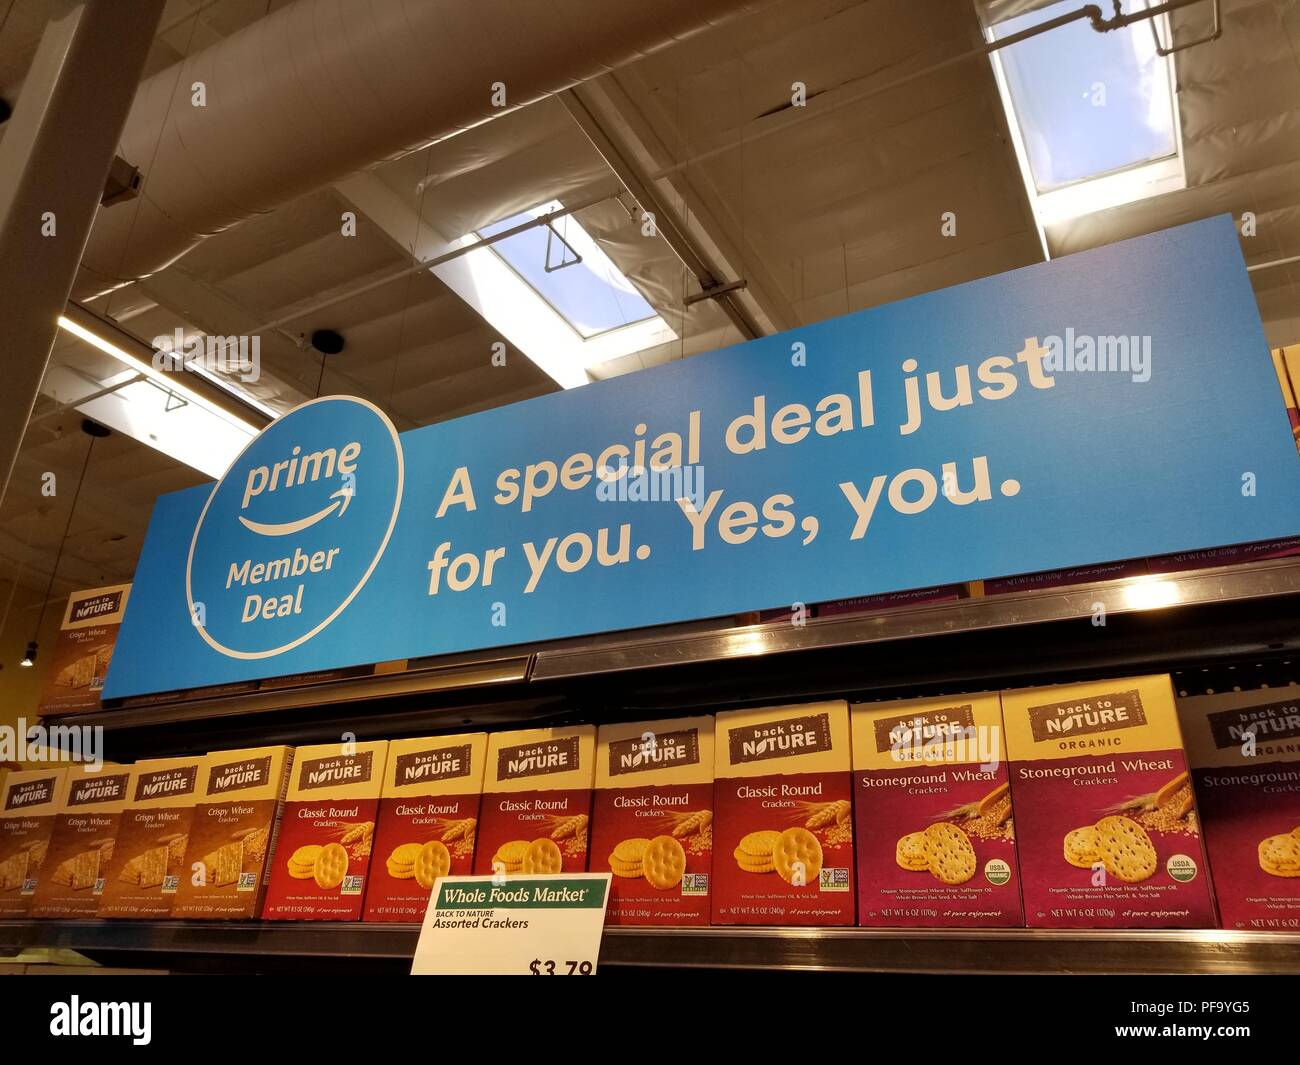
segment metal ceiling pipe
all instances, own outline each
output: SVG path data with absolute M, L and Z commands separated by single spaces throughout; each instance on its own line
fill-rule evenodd
M 73 296 L 84 300 L 163 269 L 206 238 L 367 166 L 410 152 L 590 79 L 763 4 L 757 0 L 547 0 L 299 0 L 141 83 L 118 152 L 144 173 L 140 198 L 99 211 Z

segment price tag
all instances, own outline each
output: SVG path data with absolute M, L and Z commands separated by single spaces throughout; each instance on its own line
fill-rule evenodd
M 413 975 L 588 975 L 595 974 L 612 873 L 561 874 L 501 877 L 485 876 L 452 876 L 439 879 L 432 889 L 411 971 Z

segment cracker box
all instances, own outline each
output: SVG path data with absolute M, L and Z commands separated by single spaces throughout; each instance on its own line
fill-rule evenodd
M 586 871 L 588 835 L 594 775 L 595 726 L 583 725 L 489 734 L 479 832 L 474 861 L 475 874 L 529 874 Z
M 270 876 L 269 857 L 274 853 L 295 750 L 286 746 L 271 746 L 210 753 L 205 768 L 203 789 L 193 815 L 183 871 L 173 906 L 173 917 L 205 919 L 236 919 L 257 917 Z
M 422 921 L 434 882 L 441 875 L 467 875 L 472 872 L 487 745 L 486 733 L 391 740 L 373 847 L 374 857 L 365 899 L 364 921 L 417 923 Z
M 125 809 L 121 816 L 112 857 L 107 864 L 98 913 L 99 917 L 161 919 L 170 916 L 180 878 L 189 873 L 185 861 L 191 823 L 207 757 L 197 755 L 145 761 L 135 764 Z
M 953 697 L 854 705 L 851 709 L 853 764 L 853 812 L 858 892 L 858 925 L 879 927 L 1004 927 L 1024 924 L 1000 702 L 997 692 Z
M 98 768 L 80 764 L 68 768 L 64 802 L 54 818 L 49 844 L 36 887 L 30 912 L 33 917 L 56 918 L 94 918 L 105 883 L 105 871 L 113 855 L 121 813 L 126 806 L 133 767 L 105 763 Z
M 1002 704 L 1015 814 L 1015 829 L 1026 921 L 1030 927 L 1211 927 L 1214 920 L 1210 879 L 1197 822 L 1169 676 L 1157 675 L 1002 692 Z
M 370 869 L 374 831 L 388 755 L 388 740 L 357 743 L 316 745 L 297 748 L 262 915 L 264 919 L 356 921 L 361 917 L 366 880 Z
M 1222 927 L 1258 931 L 1300 931 L 1300 687 L 1281 688 L 1179 699 L 1178 710 L 1191 766 L 1201 824 L 1210 861 Z
M 27 917 L 46 856 L 56 814 L 66 800 L 67 768 L 51 768 L 32 771 L 13 771 L 6 776 L 0 798 L 0 918 Z
M 712 858 L 714 723 L 711 715 L 668 720 L 600 726 L 597 741 L 591 851 L 593 871 L 611 871 L 613 875 L 606 917 L 607 925 L 707 925 L 709 921 L 709 888 Z
M 854 920 L 851 765 L 848 704 L 842 700 L 721 713 L 716 716 L 714 833 L 716 858 L 712 873 L 712 924 L 754 924 L 851 925 Z

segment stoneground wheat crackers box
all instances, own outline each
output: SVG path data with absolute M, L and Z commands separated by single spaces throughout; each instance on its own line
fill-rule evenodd
M 1002 692 L 1002 704 L 1015 814 L 1015 829 L 1026 921 L 1032 927 L 1208 927 L 1213 925 L 1212 892 L 1168 674 Z
M 294 759 L 293 747 L 270 746 L 209 753 L 204 775 L 203 789 L 194 811 L 182 875 L 173 906 L 173 917 L 205 919 L 237 919 L 257 917 L 270 875 L 269 857 L 273 854 L 280 825 L 280 815 Z
M 170 915 L 180 879 L 189 872 L 184 863 L 192 817 L 202 781 L 205 755 L 143 761 L 135 765 L 125 808 L 121 816 L 114 849 L 104 874 L 104 888 L 97 913 L 100 917 L 160 919 Z
M 82 763 L 68 769 L 64 803 L 55 815 L 47 851 L 31 907 L 31 916 L 49 918 L 86 918 L 95 916 L 104 887 L 106 869 L 113 856 L 121 813 L 126 806 L 133 767 L 105 763 L 97 768 Z
M 13 771 L 6 776 L 0 798 L 0 918 L 20 918 L 28 914 L 41 872 L 44 867 L 56 813 L 66 800 L 67 768 L 50 768 L 31 771 Z
M 364 921 L 417 923 L 423 919 L 432 887 L 439 876 L 471 874 L 476 839 L 487 746 L 486 733 L 391 740 L 374 841 L 374 859 L 365 899 Z
M 1221 924 L 1224 928 L 1269 931 L 1300 931 L 1300 687 L 1291 687 L 1178 699 L 1178 710 L 1192 771 L 1201 823 L 1210 860 Z
M 851 925 L 854 920 L 851 765 L 848 704 L 842 700 L 718 713 L 715 728 L 715 860 L 712 873 L 712 924 L 772 924 Z
M 584 725 L 494 733 L 489 736 L 479 831 L 474 862 L 475 874 L 529 874 L 585 871 L 594 774 L 595 726 Z
M 853 705 L 851 709 L 853 764 L 853 813 L 857 860 L 858 922 L 862 926 L 957 927 L 1020 926 L 1023 918 L 1000 701 L 996 692 L 952 697 Z
M 296 749 L 290 784 L 282 814 L 280 832 L 270 870 L 270 881 L 261 913 L 263 919 L 355 921 L 360 920 L 367 877 L 371 864 L 373 837 L 388 754 L 388 740 L 303 746 Z
M 711 715 L 658 721 L 601 725 L 597 739 L 591 844 L 593 870 L 613 872 L 605 923 L 623 925 L 707 925 L 710 919 L 709 888 L 712 858 L 714 751 L 714 722 Z

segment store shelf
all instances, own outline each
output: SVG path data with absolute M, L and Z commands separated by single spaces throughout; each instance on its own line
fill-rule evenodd
M 1300 935 L 1255 932 L 1185 931 L 892 930 L 777 928 L 613 929 L 607 929 L 599 961 L 603 967 L 662 967 L 706 969 L 818 969 L 904 973 L 1094 973 L 1117 974 L 1184 973 L 1201 974 L 1300 973 Z M 28 948 L 59 947 L 120 962 L 147 956 L 155 964 L 207 962 L 206 968 L 266 970 L 274 962 L 312 960 L 314 964 L 370 962 L 386 963 L 391 972 L 405 970 L 414 951 L 419 928 L 408 925 L 251 922 L 247 923 L 64 921 L 0 921 L 0 954 Z

